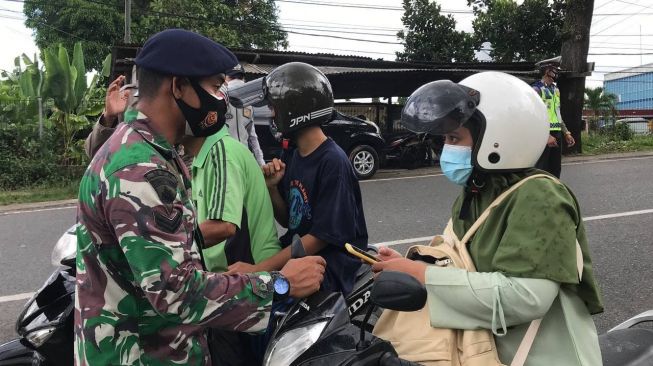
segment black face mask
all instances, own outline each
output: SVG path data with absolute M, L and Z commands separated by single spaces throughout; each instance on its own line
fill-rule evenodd
M 190 106 L 181 99 L 175 99 L 177 104 L 186 120 L 186 130 L 188 135 L 190 130 L 190 134 L 195 137 L 207 137 L 219 131 L 225 124 L 227 108 L 227 103 L 225 99 L 219 99 L 209 93 L 203 88 L 199 84 L 196 80 L 190 79 L 190 84 L 198 95 L 200 102 L 200 108 L 194 108 Z

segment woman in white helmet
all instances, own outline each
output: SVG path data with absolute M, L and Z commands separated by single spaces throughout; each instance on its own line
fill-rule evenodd
M 595 326 L 590 316 L 603 310 L 600 293 L 593 274 L 586 235 L 577 201 L 567 187 L 557 181 L 543 177 L 528 179 L 496 207 L 467 243 L 467 248 L 478 272 L 470 272 L 454 268 L 444 268 L 402 258 L 400 254 L 387 248 L 380 248 L 381 261 L 374 266 L 375 271 L 390 270 L 409 273 L 426 285 L 431 325 L 437 328 L 472 329 L 489 329 L 494 333 L 500 361 L 507 365 L 512 361 L 531 321 L 543 318 L 525 365 L 602 365 Z M 402 124 L 414 132 L 427 132 L 445 136 L 445 144 L 440 161 L 443 173 L 452 181 L 464 187 L 452 209 L 453 232 L 461 239 L 485 209 L 503 192 L 524 178 L 544 172 L 532 168 L 546 145 L 549 127 L 545 107 L 537 94 L 524 81 L 498 71 L 474 74 L 457 84 L 450 81 L 437 81 L 422 86 L 411 95 L 402 113 Z

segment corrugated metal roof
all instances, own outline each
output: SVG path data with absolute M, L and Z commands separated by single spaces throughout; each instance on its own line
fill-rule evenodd
M 413 72 L 417 71 L 430 72 L 463 73 L 467 74 L 477 72 L 487 71 L 487 69 L 446 68 L 396 68 L 391 69 L 385 68 L 346 67 L 335 66 L 315 66 L 326 75 L 354 74 L 359 73 L 390 73 Z M 243 62 L 242 64 L 246 73 L 250 74 L 263 75 L 267 74 L 276 68 L 279 65 L 265 64 L 254 64 Z M 536 71 L 495 70 L 493 71 L 501 71 L 517 75 L 535 75 Z
M 653 72 L 653 63 L 643 65 L 625 69 L 618 71 L 605 74 L 604 81 L 609 81 L 616 80 L 639 75 Z

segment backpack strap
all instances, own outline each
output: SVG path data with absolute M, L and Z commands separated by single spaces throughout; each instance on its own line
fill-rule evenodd
M 485 221 L 495 207 L 502 203 L 504 199 L 526 182 L 532 179 L 542 177 L 551 179 L 557 182 L 557 179 L 551 176 L 544 174 L 537 174 L 526 177 L 513 185 L 496 198 L 485 210 L 479 217 L 465 234 L 460 242 L 464 247 L 468 240 L 475 234 L 477 230 Z

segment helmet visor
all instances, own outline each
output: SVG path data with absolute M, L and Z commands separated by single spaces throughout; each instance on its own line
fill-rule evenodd
M 474 89 L 446 80 L 440 80 L 423 85 L 412 94 L 402 112 L 402 124 L 411 131 L 419 133 L 427 133 L 435 135 L 440 135 L 448 133 L 460 127 L 471 117 L 480 101 L 480 93 Z
M 265 76 L 257 79 L 247 82 L 237 87 L 228 90 L 229 100 L 232 105 L 237 108 L 241 108 L 249 106 L 261 107 L 267 104 L 266 98 L 265 81 Z

